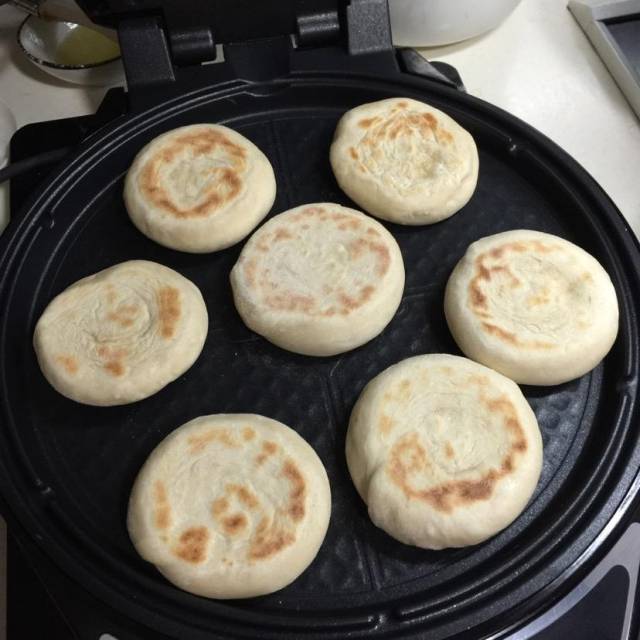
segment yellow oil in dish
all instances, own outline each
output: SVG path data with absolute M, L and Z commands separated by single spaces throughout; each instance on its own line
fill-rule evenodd
M 105 35 L 83 26 L 77 25 L 60 44 L 57 51 L 57 63 L 74 66 L 100 63 L 120 56 L 119 44 Z

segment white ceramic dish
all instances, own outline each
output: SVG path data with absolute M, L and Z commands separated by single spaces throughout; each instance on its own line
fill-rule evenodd
M 394 44 L 398 46 L 420 47 L 427 46 L 437 46 L 461 41 L 484 33 L 498 26 L 517 6 L 520 0 L 389 0 L 389 4 Z
M 28 16 L 18 30 L 17 39 L 20 47 L 29 60 L 44 71 L 58 78 L 72 83 L 93 86 L 115 86 L 124 84 L 124 73 L 120 56 L 99 63 L 70 65 L 61 63 L 57 58 L 57 53 L 62 43 L 78 25 L 71 22 L 51 21 L 41 19 L 35 16 Z

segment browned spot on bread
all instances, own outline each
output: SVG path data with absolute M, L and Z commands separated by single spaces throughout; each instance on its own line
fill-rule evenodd
M 107 372 L 116 377 L 122 376 L 125 373 L 124 360 L 128 354 L 127 349 L 117 348 L 112 348 L 106 345 L 102 345 L 97 348 L 96 352 L 100 359 L 107 362 L 103 363 L 103 367 Z
M 293 531 L 286 529 L 281 523 L 271 522 L 267 517 L 263 517 L 259 523 L 248 550 L 248 558 L 253 561 L 265 559 L 276 554 L 295 541 L 295 536 Z
M 256 434 L 255 430 L 251 427 L 249 426 L 245 426 L 247 427 L 244 427 L 242 432 L 243 438 L 245 441 L 249 441 L 253 439 L 254 438 Z
M 514 333 L 505 330 L 491 323 L 483 322 L 482 325 L 490 334 L 495 336 L 504 341 L 514 345 L 542 349 L 550 349 L 554 347 L 554 345 L 550 343 L 538 340 L 530 342 L 524 343 L 518 339 Z
M 189 563 L 198 564 L 202 562 L 206 559 L 207 551 L 207 545 L 209 537 L 209 530 L 204 526 L 192 527 L 184 531 L 179 538 L 179 544 L 175 547 L 173 551 L 175 555 Z
M 222 517 L 229 509 L 231 505 L 229 499 L 225 496 L 231 496 L 235 495 L 236 499 L 245 507 L 251 510 L 257 509 L 260 503 L 258 498 L 250 489 L 243 485 L 233 484 L 229 484 L 225 486 L 226 495 L 220 497 L 213 501 L 212 506 L 212 514 L 215 520 L 219 522 L 226 533 L 233 535 L 237 534 L 247 526 L 248 521 L 245 515 L 241 513 L 235 513 Z
M 167 529 L 171 523 L 171 511 L 165 486 L 159 479 L 154 486 L 155 514 L 155 523 L 157 528 L 161 530 Z
M 359 306 L 356 299 L 348 295 L 343 292 L 339 292 L 339 300 L 342 306 L 341 313 L 344 315 L 348 313 Z
M 290 240 L 295 237 L 290 233 L 287 229 L 283 228 L 278 228 L 274 234 L 274 241 Z
M 350 147 L 349 152 L 352 159 L 357 160 L 358 160 L 358 155 L 357 151 L 354 147 Z
M 235 494 L 237 498 L 242 504 L 250 509 L 256 509 L 259 505 L 259 498 L 249 489 L 245 485 L 229 484 L 226 488 L 229 493 Z
M 450 481 L 425 489 L 419 488 L 420 480 L 425 474 L 430 464 L 424 447 L 420 444 L 418 434 L 414 432 L 404 436 L 392 447 L 386 468 L 386 472 L 391 481 L 400 488 L 407 498 L 421 500 L 439 511 L 450 512 L 457 506 L 480 500 L 485 500 L 492 496 L 495 485 L 500 479 L 513 471 L 514 465 L 513 455 L 526 451 L 526 441 L 523 428 L 518 421 L 515 407 L 505 396 L 495 399 L 481 398 L 491 411 L 502 414 L 503 422 L 512 432 L 510 447 L 501 462 L 499 469 L 490 469 L 475 480 L 466 480 Z M 451 442 L 446 442 L 444 448 L 446 457 L 451 459 L 456 455 Z
M 514 443 L 513 448 L 515 450 L 519 452 L 523 452 L 527 450 L 527 443 L 526 438 L 522 437 Z
M 469 283 L 469 293 L 471 306 L 474 307 L 486 308 L 487 299 L 475 282 L 475 278 Z
M 226 511 L 229 507 L 229 501 L 224 497 L 220 497 L 213 501 L 212 506 L 212 512 L 215 518 Z
M 453 136 L 450 132 L 446 130 L 441 127 L 437 128 L 437 135 L 438 139 L 446 144 L 449 144 L 453 142 Z
M 388 248 L 385 244 L 376 242 L 370 242 L 370 248 L 377 256 L 378 261 L 376 267 L 376 275 L 380 277 L 384 276 L 388 271 L 390 263 L 390 253 Z
M 181 315 L 181 308 L 178 289 L 171 287 L 163 287 L 158 292 L 158 310 L 161 336 L 167 339 L 174 335 L 176 327 Z
M 402 109 L 408 107 L 408 103 L 405 101 L 400 101 L 396 103 L 396 106 Z
M 255 279 L 256 275 L 257 263 L 253 258 L 244 263 L 243 268 L 245 278 L 249 287 L 255 286 Z
M 200 217 L 214 213 L 226 203 L 232 200 L 240 193 L 243 184 L 240 175 L 246 170 L 246 150 L 241 146 L 234 143 L 221 131 L 209 130 L 202 130 L 196 133 L 185 134 L 177 137 L 161 152 L 150 158 L 141 169 L 138 178 L 138 185 L 143 195 L 152 204 L 178 218 Z M 160 173 L 163 164 L 171 163 L 181 154 L 187 154 L 191 158 L 214 153 L 216 149 L 223 150 L 227 166 L 213 166 L 206 171 L 210 181 L 202 190 L 202 196 L 193 206 L 181 207 L 174 202 L 164 185 Z
M 469 295 L 472 308 L 476 308 L 486 309 L 487 304 L 487 299 L 481 288 L 481 283 L 484 281 L 491 281 L 491 271 L 484 265 L 485 256 L 481 255 L 476 258 L 475 263 L 476 274 L 471 280 L 469 284 Z
M 582 273 L 580 277 L 582 281 L 593 281 L 593 279 L 590 273 L 585 271 L 585 272 Z
M 338 225 L 338 229 L 343 231 L 350 230 L 356 231 L 364 224 L 359 220 L 354 218 L 345 220 Z
M 125 369 L 122 361 L 114 360 L 108 362 L 103 365 L 103 368 L 109 373 L 115 377 L 119 377 L 125 374 Z
M 56 357 L 56 361 L 61 364 L 67 373 L 71 375 L 77 373 L 79 366 L 77 359 L 75 357 L 67 355 L 60 355 Z
M 515 345 L 519 344 L 518 340 L 514 333 L 505 330 L 491 323 L 483 322 L 482 325 L 487 332 L 505 341 Z
M 139 308 L 137 305 L 120 305 L 116 310 L 108 313 L 107 318 L 109 321 L 114 322 L 125 328 L 133 325 Z
M 392 127 L 390 131 L 389 136 L 391 140 L 395 140 L 400 134 L 409 132 L 411 130 L 403 123 L 399 123 Z
M 502 415 L 504 425 L 510 432 L 514 440 L 512 444 L 512 448 L 521 452 L 527 450 L 527 443 L 524 434 L 524 430 L 518 418 L 517 411 L 513 403 L 505 396 L 500 396 L 496 398 L 488 398 L 483 395 L 480 396 L 481 401 L 486 407 L 490 413 Z
M 194 455 L 202 451 L 212 442 L 216 441 L 230 448 L 237 448 L 239 445 L 227 429 L 217 429 L 195 435 L 189 436 L 188 443 L 190 447 L 190 453 Z
M 325 213 L 325 209 L 323 207 L 315 206 L 310 206 L 304 208 L 299 214 L 304 217 L 309 217 L 320 216 Z
M 547 244 L 539 240 L 530 240 L 531 244 L 536 251 L 540 253 L 549 253 L 559 248 L 555 245 L 551 245 Z
M 526 252 L 528 248 L 526 243 L 519 241 L 513 241 L 515 242 L 506 243 L 502 245 L 491 250 L 489 253 L 490 257 L 498 259 L 506 252 L 511 251 L 518 253 Z
M 295 294 L 277 294 L 265 297 L 265 303 L 269 306 L 275 309 L 280 309 L 288 311 L 296 311 L 309 312 L 315 307 L 316 301 L 312 296 Z
M 380 236 L 379 232 L 376 229 L 369 227 L 366 232 L 367 234 L 375 237 L 379 237 Z
M 123 349 L 112 348 L 106 345 L 101 345 L 95 350 L 98 356 L 103 359 L 120 358 L 127 355 L 127 351 Z
M 428 127 L 432 129 L 438 126 L 438 122 L 436 117 L 431 113 L 426 113 L 422 116 L 424 121 L 428 126 Z
M 395 421 L 387 415 L 383 414 L 380 419 L 379 424 L 379 429 L 383 435 L 387 435 L 395 425 Z
M 271 441 L 265 441 L 262 446 L 263 450 L 268 454 L 271 455 L 277 452 L 278 450 L 278 445 L 275 443 Z
M 364 253 L 369 244 L 367 240 L 360 238 L 351 241 L 348 246 L 349 255 L 350 259 L 355 260 L 361 257 Z
M 287 508 L 287 512 L 294 521 L 299 521 L 305 516 L 306 483 L 302 474 L 294 462 L 288 457 L 284 462 L 282 467 L 281 474 L 285 476 L 291 485 L 289 496 L 289 500 Z
M 376 117 L 370 117 L 372 118 L 367 118 L 361 119 L 358 123 L 358 125 L 362 128 L 366 129 L 370 127 L 373 123 L 377 121 L 379 119 Z
M 491 281 L 493 276 L 498 274 L 507 278 L 511 287 L 515 288 L 521 285 L 520 279 L 516 277 L 508 266 L 500 264 L 488 267 L 486 261 L 491 259 L 498 260 L 508 251 L 523 252 L 528 250 L 536 240 L 528 243 L 520 242 L 507 243 L 478 256 L 474 261 L 475 274 L 468 284 L 469 304 L 476 316 L 483 319 L 482 326 L 489 334 L 512 345 L 540 349 L 547 349 L 554 348 L 553 344 L 539 340 L 525 341 L 519 340 L 516 334 L 501 327 L 493 322 L 489 322 L 491 315 L 488 305 L 489 299 L 482 289 L 483 283 Z M 547 291 L 543 290 L 531 296 L 524 303 L 529 307 L 544 304 L 549 301 Z M 553 246 L 548 250 L 554 250 Z
M 464 502 L 470 502 L 488 499 L 491 496 L 495 482 L 498 478 L 498 474 L 492 470 L 479 480 L 473 481 L 458 481 L 457 488 L 458 497 Z
M 399 486 L 408 497 L 412 497 L 413 492 L 408 483 L 408 476 L 412 473 L 418 472 L 424 470 L 428 464 L 425 450 L 418 441 L 418 437 L 416 433 L 411 433 L 399 440 L 392 448 L 389 460 L 388 473 L 395 484 Z
M 236 535 L 242 531 L 247 526 L 248 522 L 246 516 L 243 514 L 235 514 L 222 520 L 223 527 L 226 533 L 230 535 Z
M 273 455 L 277 452 L 279 448 L 277 444 L 273 442 L 269 441 L 263 441 L 262 446 L 262 452 L 256 456 L 255 461 L 258 466 L 259 466 L 265 462 L 267 458 Z
M 473 374 L 468 377 L 467 380 L 470 384 L 474 384 L 480 387 L 486 387 L 490 384 L 489 380 L 486 376 Z

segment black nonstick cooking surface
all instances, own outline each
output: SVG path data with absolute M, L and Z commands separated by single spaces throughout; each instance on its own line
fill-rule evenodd
M 0 441 L 1 492 L 13 522 L 84 588 L 126 615 L 161 633 L 187 638 L 389 637 L 401 634 L 432 638 L 480 636 L 497 632 L 530 616 L 562 593 L 602 555 L 636 499 L 640 458 L 637 388 L 639 358 L 636 310 L 640 303 L 639 250 L 615 208 L 583 170 L 540 134 L 503 112 L 450 89 L 407 79 L 401 84 L 381 79 L 301 76 L 286 83 L 271 82 L 204 89 L 116 123 L 92 137 L 32 200 L 21 220 L 15 221 L 0 246 L 0 394 L 2 398 Z M 621 305 L 620 335 L 606 361 L 581 379 L 555 387 L 522 388 L 537 414 L 544 440 L 544 467 L 538 488 L 525 512 L 511 526 L 484 544 L 464 549 L 431 552 L 404 546 L 374 527 L 352 485 L 344 461 L 344 439 L 350 411 L 365 382 L 391 364 L 418 353 L 459 352 L 447 329 L 442 308 L 444 286 L 449 273 L 470 242 L 489 234 L 516 228 L 536 229 L 565 237 L 597 256 L 614 281 Z M 481 155 L 478 188 L 468 205 L 450 219 L 432 226 L 406 228 L 386 224 L 400 244 L 406 268 L 406 287 L 400 310 L 385 331 L 369 344 L 340 356 L 322 359 L 299 356 L 273 346 L 244 327 L 234 308 L 228 278 L 242 245 L 211 255 L 190 255 L 163 248 L 140 234 L 128 220 L 122 200 L 123 177 L 136 152 L 150 139 L 171 128 L 197 122 L 220 122 L 237 129 L 261 148 L 274 166 L 279 190 L 272 214 L 314 200 L 351 204 L 337 186 L 328 163 L 328 149 L 337 120 L 348 107 L 398 94 L 423 100 L 449 113 L 474 135 Z M 176 589 L 136 555 L 124 527 L 128 494 L 137 471 L 156 444 L 174 429 L 195 416 L 220 412 L 256 412 L 292 425 L 316 450 L 327 468 L 334 498 L 329 533 L 314 563 L 294 584 L 270 596 L 243 601 L 209 601 Z M 202 356 L 186 374 L 151 398 L 124 407 L 94 408 L 77 404 L 56 393 L 40 374 L 31 343 L 34 324 L 50 299 L 79 278 L 128 259 L 156 260 L 177 270 L 200 286 L 212 322 Z

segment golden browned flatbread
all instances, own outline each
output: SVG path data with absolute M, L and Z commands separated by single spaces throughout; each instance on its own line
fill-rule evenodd
M 201 353 L 208 330 L 208 315 L 202 295 L 194 284 L 172 269 L 156 263 L 138 260 L 121 263 L 76 282 L 60 294 L 48 305 L 37 324 L 34 336 L 34 346 L 42 372 L 55 389 L 65 396 L 82 403 L 101 406 L 125 404 L 151 396 L 186 371 Z
M 326 356 L 350 350 L 370 340 L 381 332 L 395 314 L 401 299 L 404 283 L 404 270 L 401 253 L 395 240 L 382 225 L 361 213 L 332 203 L 319 203 L 301 206 L 276 216 L 263 225 L 248 241 L 231 273 L 231 279 L 236 307 L 247 326 L 277 345 L 289 350 L 307 355 Z
M 267 158 L 253 143 L 238 133 L 224 126 L 209 124 L 197 124 L 172 130 L 154 139 L 138 153 L 126 177 L 124 195 L 125 203 L 131 219 L 141 232 L 162 245 L 187 252 L 200 253 L 223 249 L 241 240 L 260 222 L 270 209 L 275 198 L 276 186 L 273 170 Z
M 390 367 L 377 376 L 365 387 L 352 412 L 346 443 L 347 464 L 356 488 L 368 507 L 373 523 L 404 543 L 430 549 L 472 545 L 487 539 L 507 526 L 522 512 L 538 482 L 542 461 L 542 442 L 535 415 L 515 383 L 492 370 L 461 357 L 440 354 L 411 357 Z
M 266 594 L 286 586 L 302 573 L 316 556 L 327 530 L 331 506 L 330 488 L 325 470 L 316 453 L 295 431 L 274 420 L 254 414 L 218 414 L 195 419 L 178 428 L 155 448 L 139 473 L 131 493 L 128 515 L 128 529 L 134 545 L 143 558 L 155 564 L 168 580 L 186 591 L 212 598 L 240 598 Z
M 596 366 L 609 351 L 615 340 L 618 329 L 618 306 L 615 290 L 608 275 L 595 259 L 579 247 L 557 236 L 529 230 L 516 230 L 485 237 L 471 245 L 450 276 L 445 293 L 445 313 L 450 330 L 461 349 L 468 357 L 489 366 L 520 383 L 539 385 L 558 384 L 581 376 Z
M 338 183 L 348 196 L 366 211 L 380 218 L 407 225 L 430 224 L 451 216 L 466 204 L 475 190 L 478 173 L 478 153 L 471 135 L 446 114 L 424 103 L 406 98 L 392 98 L 359 106 L 347 112 L 339 122 L 330 151 L 330 160 Z

